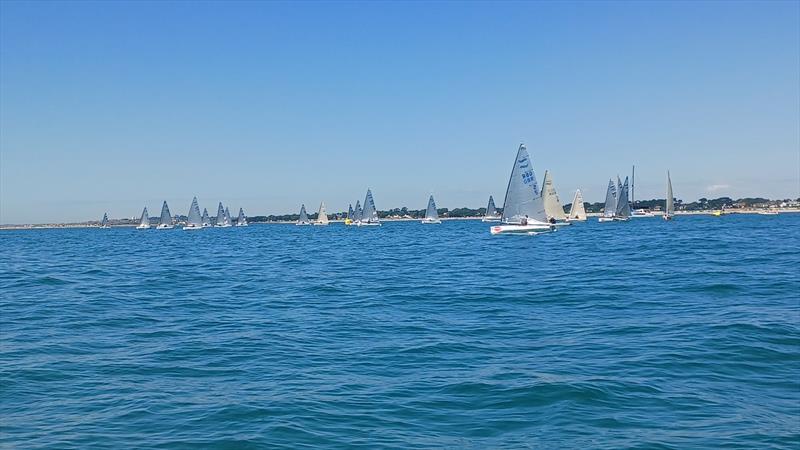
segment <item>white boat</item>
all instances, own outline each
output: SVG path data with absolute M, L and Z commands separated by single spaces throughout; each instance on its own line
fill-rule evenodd
M 542 184 L 541 196 L 542 196 L 546 214 L 549 222 L 553 224 L 552 220 L 559 221 L 565 221 L 567 217 L 561 204 L 555 189 L 551 173 L 549 171 L 545 171 Z
M 765 209 L 767 210 L 762 210 L 758 211 L 758 214 L 763 215 L 777 215 L 780 213 L 776 210 L 772 209 Z
M 237 219 L 236 226 L 239 227 L 243 227 L 248 226 L 248 223 L 245 215 L 243 211 L 243 208 L 240 207 L 239 213 Z
M 150 224 L 148 212 L 146 206 L 143 210 L 140 220 L 140 224 L 135 228 L 141 230 L 142 230 L 150 228 Z
M 368 189 L 365 199 L 363 210 L 360 215 L 356 223 L 356 225 L 360 227 L 365 226 L 381 226 L 372 194 L 370 189 Z
M 655 217 L 654 213 L 648 209 L 642 208 L 632 211 L 631 218 L 638 218 Z
M 173 229 L 172 218 L 166 201 L 164 201 L 162 207 L 159 224 L 157 225 L 156 229 Z
M 225 219 L 224 220 L 226 225 L 229 227 L 233 226 L 231 217 L 229 212 L 229 208 L 227 207 L 225 207 L 224 212 Z
M 323 200 L 320 205 L 318 212 L 317 219 L 313 224 L 316 226 L 324 226 L 329 225 L 329 220 L 327 216 L 325 205 Z
M 206 228 L 208 227 L 212 227 L 211 221 L 208 212 L 206 208 L 204 208 L 203 213 L 201 219 L 202 227 Z
M 421 221 L 422 224 L 441 224 L 441 220 L 439 218 L 438 213 L 434 199 L 432 194 L 430 195 L 426 211 L 425 217 Z
M 506 192 L 501 220 L 502 224 L 490 227 L 490 233 L 494 235 L 499 234 L 535 234 L 554 231 L 555 227 L 548 223 L 541 194 L 538 188 L 530 157 L 524 144 L 520 144 L 517 152 Z
M 299 214 L 299 218 L 296 224 L 296 225 L 301 226 L 306 226 L 311 225 L 311 222 L 309 221 L 305 206 L 301 204 L 301 209 Z
M 495 203 L 492 196 L 490 195 L 488 203 L 486 210 L 486 213 L 482 220 L 484 222 L 500 222 L 501 218 L 496 209 Z
M 349 225 L 357 225 L 357 224 L 360 220 L 363 213 L 362 206 L 361 208 L 360 200 L 357 200 L 355 208 L 353 214 L 352 219 Z
M 219 201 L 217 214 L 215 224 L 214 226 L 221 228 L 226 227 L 230 227 L 231 225 L 227 217 L 226 211 L 223 207 L 222 203 Z
M 576 221 L 586 221 L 587 219 L 583 198 L 580 189 L 577 189 L 572 202 L 569 214 L 567 220 L 571 222 Z
M 199 230 L 203 228 L 202 223 L 202 218 L 196 197 L 194 197 L 189 210 L 187 217 L 186 225 L 182 229 L 188 231 L 195 230 Z
M 104 215 L 102 219 L 100 224 L 100 228 L 102 228 L 106 229 L 110 228 L 109 221 L 107 215 L 107 213 L 104 213 Z
M 613 221 L 616 209 L 616 186 L 611 178 L 608 185 L 605 202 L 602 215 L 598 219 L 599 222 L 609 222 Z
M 674 215 L 674 204 L 673 193 L 669 171 L 667 173 L 667 182 L 665 204 L 665 211 L 663 215 L 664 220 L 671 220 Z

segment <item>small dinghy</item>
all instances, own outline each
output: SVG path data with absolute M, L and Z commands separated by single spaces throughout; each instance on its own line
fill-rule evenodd
M 507 188 L 501 219 L 502 224 L 490 227 L 490 233 L 494 235 L 501 234 L 523 234 L 530 235 L 554 231 L 555 227 L 548 223 L 541 194 L 538 188 L 530 157 L 524 144 L 520 144 L 514 163 Z
M 143 210 L 140 220 L 140 222 L 136 229 L 143 230 L 148 229 L 150 228 L 150 224 L 148 211 L 146 207 Z
M 104 215 L 102 219 L 101 218 L 100 228 L 107 229 L 111 228 L 110 227 L 108 218 L 107 213 L 104 213 Z
M 194 230 L 198 230 L 203 228 L 202 223 L 202 217 L 200 213 L 198 202 L 195 196 L 190 206 L 186 224 L 182 229 L 187 231 Z
M 236 226 L 239 227 L 244 227 L 248 226 L 248 223 L 245 215 L 243 211 L 243 208 L 240 207 L 239 213 L 237 219 Z
M 583 198 L 580 189 L 578 189 L 575 194 L 572 203 L 569 215 L 567 220 L 571 222 L 576 221 L 586 221 L 587 219 Z
M 298 226 L 307 226 L 312 224 L 309 220 L 304 203 L 302 206 L 301 204 L 301 209 L 299 214 L 299 218 L 296 224 Z
M 159 224 L 157 225 L 156 229 L 172 229 L 173 227 L 172 218 L 166 201 L 164 201 L 162 207 Z
M 227 215 L 226 210 L 223 206 L 221 202 L 218 205 L 218 210 L 216 218 L 215 227 L 223 228 L 224 227 L 230 227 L 231 225 Z
M 495 203 L 492 196 L 490 195 L 485 215 L 482 220 L 484 222 L 498 222 L 501 220 L 501 216 L 497 212 Z
M 436 206 L 433 195 L 431 195 L 427 206 L 426 213 L 425 217 L 421 221 L 422 224 L 441 224 L 441 221 L 438 216 L 438 212 Z
M 663 219 L 668 221 L 673 219 L 674 213 L 674 203 L 673 194 L 670 176 L 669 171 L 667 173 L 667 183 L 665 203 L 665 211 L 663 217 Z
M 203 213 L 201 219 L 202 227 L 207 228 L 212 226 L 210 218 L 208 212 L 206 208 L 204 208 Z
M 329 220 L 327 216 L 326 209 L 325 205 L 323 200 L 320 205 L 318 212 L 317 219 L 313 224 L 316 226 L 326 226 L 329 224 Z
M 360 227 L 365 226 L 382 226 L 379 220 L 377 211 L 372 194 L 370 189 L 368 189 L 364 203 L 364 207 L 362 212 L 360 215 L 356 225 Z

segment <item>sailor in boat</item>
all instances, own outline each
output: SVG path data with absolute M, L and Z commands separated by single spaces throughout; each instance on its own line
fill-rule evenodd
M 528 224 L 528 215 L 525 215 L 521 220 L 521 225 L 523 226 L 527 226 Z
M 556 224 L 556 219 L 554 217 L 550 217 L 549 222 L 551 224 Z

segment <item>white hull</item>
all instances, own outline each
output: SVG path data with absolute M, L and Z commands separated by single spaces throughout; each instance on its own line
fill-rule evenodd
M 642 218 L 655 217 L 655 215 L 651 213 L 652 214 L 635 214 L 635 213 L 631 215 L 631 218 Z
M 492 235 L 503 234 L 536 234 L 554 231 L 555 227 L 548 224 L 531 224 L 525 225 L 505 224 L 490 227 L 490 232 Z
M 150 228 L 150 225 L 140 225 L 135 228 L 138 230 L 145 230 Z
M 762 211 L 757 213 L 760 215 L 776 215 L 780 214 L 778 212 L 766 211 Z
M 484 217 L 482 220 L 482 222 L 500 222 L 502 218 L 498 217 Z
M 212 227 L 212 225 L 208 223 L 205 223 L 203 224 L 202 225 L 203 228 L 208 228 Z
M 420 221 L 423 224 L 441 224 L 441 220 L 435 219 L 424 219 Z
M 297 223 L 294 225 L 299 226 L 310 226 L 313 224 L 309 223 Z
M 622 222 L 630 220 L 628 219 L 630 218 L 616 217 L 599 217 L 597 221 L 601 223 L 608 222 Z
M 194 230 L 198 230 L 202 229 L 202 226 L 190 225 L 186 225 L 188 226 L 184 226 L 182 229 L 187 231 Z
M 584 222 L 588 220 L 586 218 L 580 219 L 573 219 L 567 218 L 566 221 L 570 223 L 575 222 Z
M 359 227 L 363 227 L 362 226 L 366 227 L 367 226 L 381 226 L 381 223 L 379 222 L 368 222 L 364 223 L 360 222 L 358 222 L 355 224 Z
M 246 227 L 249 225 L 245 223 L 240 224 L 236 223 L 238 224 L 235 226 L 240 227 Z
M 313 225 L 316 226 L 326 226 L 330 224 L 328 223 L 314 222 Z
M 561 227 L 573 225 L 568 221 L 563 221 L 565 222 L 557 222 L 550 225 L 552 225 L 556 227 Z
M 156 229 L 161 230 L 167 229 L 171 229 L 174 227 L 171 225 L 163 224 L 159 224 L 156 228 Z
M 219 225 L 215 225 L 215 227 L 220 228 L 224 228 L 231 227 L 231 225 L 229 224 L 223 224 Z

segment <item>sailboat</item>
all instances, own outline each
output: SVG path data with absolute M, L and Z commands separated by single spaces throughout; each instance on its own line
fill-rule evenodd
M 186 224 L 183 228 L 183 230 L 198 230 L 203 228 L 202 221 L 202 217 L 199 210 L 198 202 L 195 196 L 190 206 Z
M 545 171 L 543 179 L 541 196 L 542 196 L 546 214 L 550 223 L 554 221 L 565 221 L 567 217 L 561 204 L 553 184 L 552 175 L 549 171 Z
M 363 210 L 357 222 L 357 226 L 380 226 L 381 224 L 379 220 L 377 211 L 372 194 L 370 189 L 368 189 L 365 199 Z
M 572 203 L 569 215 L 567 219 L 569 221 L 586 221 L 587 219 L 583 198 L 580 189 L 578 189 L 575 194 Z
M 484 222 L 493 222 L 501 220 L 501 216 L 497 213 L 495 203 L 492 196 L 490 195 L 487 207 L 485 217 L 481 220 Z
M 296 225 L 301 226 L 311 225 L 311 223 L 308 218 L 305 206 L 303 204 L 300 211 L 299 218 L 296 224 Z
M 239 213 L 237 219 L 236 225 L 237 227 L 241 227 L 248 226 L 248 223 L 245 215 L 242 208 L 240 207 Z
M 173 229 L 172 218 L 166 201 L 164 201 L 161 212 L 159 224 L 155 229 Z
M 329 220 L 327 216 L 325 205 L 323 200 L 320 205 L 318 212 L 318 216 L 316 221 L 314 223 L 315 226 L 324 226 L 329 224 Z
M 104 215 L 102 219 L 100 224 L 100 228 L 102 228 L 106 229 L 110 228 L 109 221 L 107 215 L 107 213 L 104 213 Z
M 225 207 L 224 212 L 224 222 L 228 227 L 232 226 L 232 220 L 229 212 L 229 208 L 227 207 Z
M 363 210 L 360 203 L 360 200 L 357 200 L 353 215 L 353 217 L 351 225 L 355 225 L 360 221 L 363 214 Z
M 353 204 L 349 204 L 347 215 L 344 221 L 345 225 L 350 225 L 353 223 L 353 219 L 354 211 L 352 205 Z
M 613 181 L 613 179 L 610 179 L 608 184 L 606 197 L 602 215 L 598 219 L 599 222 L 608 222 L 613 221 L 616 211 L 617 206 L 616 195 L 617 195 L 616 186 Z
M 674 215 L 674 204 L 673 193 L 669 171 L 667 173 L 667 185 L 666 189 L 665 210 L 663 217 L 664 220 L 671 220 Z
M 204 208 L 203 213 L 201 219 L 202 227 L 206 228 L 207 227 L 211 227 L 211 221 L 208 212 L 206 208 Z
M 426 211 L 426 215 L 421 221 L 422 224 L 440 224 L 441 222 L 438 216 L 438 212 L 436 206 L 433 195 L 430 195 Z
M 219 202 L 215 225 L 215 227 L 231 227 L 230 223 L 227 219 L 226 212 L 221 202 Z
M 621 188 L 618 192 L 616 213 L 614 219 L 618 221 L 628 221 L 631 216 L 631 211 L 629 199 L 629 181 L 627 176 L 625 181 Z M 618 181 L 619 184 L 619 178 Z
M 520 144 L 514 162 L 505 197 L 503 211 L 501 218 L 502 224 L 490 228 L 491 234 L 517 233 L 530 234 L 552 231 L 556 228 L 548 223 L 542 199 L 537 184 L 530 157 L 524 144 Z
M 140 220 L 140 224 L 135 228 L 137 229 L 149 229 L 150 227 L 149 217 L 147 208 L 145 207 L 143 210 Z

